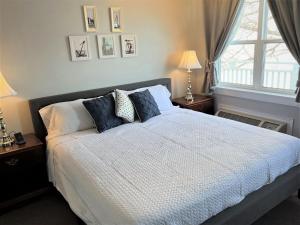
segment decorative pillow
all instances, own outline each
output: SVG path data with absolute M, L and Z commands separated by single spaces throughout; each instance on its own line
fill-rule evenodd
M 51 138 L 72 133 L 78 131 L 94 128 L 94 123 L 92 118 L 88 112 L 81 103 L 87 99 L 79 99 L 74 101 L 64 102 L 49 105 L 39 110 L 41 116 L 44 124 L 47 130 L 48 134 L 47 138 Z
M 101 97 L 102 98 L 93 99 L 88 101 L 84 101 L 83 104 L 86 108 L 94 120 L 95 123 L 98 131 L 100 133 L 123 124 L 123 120 L 115 115 L 115 102 L 113 97 L 110 93 L 109 95 Z
M 140 92 L 148 89 L 153 97 L 160 111 L 170 110 L 173 106 L 173 105 L 170 99 L 171 95 L 171 94 L 167 88 L 165 86 L 161 85 L 154 85 L 156 86 L 145 87 L 137 89 L 130 91 L 125 91 L 125 93 L 129 95 L 130 94 L 136 92 Z
M 131 99 L 136 110 L 136 112 L 141 122 L 144 122 L 151 118 L 161 114 L 155 101 L 153 97 L 150 93 L 149 90 L 147 90 L 140 92 L 136 92 L 132 94 L 129 95 L 130 100 Z
M 117 116 L 123 118 L 125 121 L 130 122 L 134 122 L 135 116 L 135 112 L 134 107 L 129 97 L 123 91 L 119 90 L 115 90 L 115 112 Z

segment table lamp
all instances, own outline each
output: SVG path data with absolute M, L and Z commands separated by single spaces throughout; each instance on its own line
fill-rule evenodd
M 188 101 L 193 101 L 194 99 L 192 93 L 191 75 L 192 71 L 190 70 L 195 69 L 200 69 L 202 68 L 197 57 L 196 52 L 197 51 L 191 50 L 184 52 L 180 63 L 179 66 L 179 68 L 183 69 L 187 69 L 188 77 L 188 83 L 187 92 L 185 98 Z
M 10 137 L 7 133 L 6 128 L 6 124 L 4 121 L 2 110 L 0 108 L 0 129 L 2 133 L 2 135 L 0 138 L 0 146 L 3 147 L 11 146 L 14 142 L 14 139 Z M 4 77 L 0 71 L 0 98 L 3 98 L 16 95 L 17 94 L 10 86 L 6 81 Z

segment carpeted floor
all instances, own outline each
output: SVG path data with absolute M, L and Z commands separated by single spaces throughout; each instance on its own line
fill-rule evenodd
M 83 223 L 73 214 L 68 205 L 61 196 L 56 193 L 51 193 L 36 200 L 20 208 L 11 211 L 7 213 L 0 216 L 0 225 L 83 225 Z M 282 203 L 268 213 L 252 225 L 300 225 L 300 200 L 296 196 L 292 196 L 287 200 Z

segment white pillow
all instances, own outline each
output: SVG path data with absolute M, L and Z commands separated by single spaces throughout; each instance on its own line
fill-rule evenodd
M 39 110 L 41 116 L 45 126 L 48 132 L 48 138 L 51 138 L 67 134 L 74 133 L 74 132 L 94 128 L 94 123 L 92 118 L 82 103 L 84 101 L 88 99 L 77 99 L 79 100 L 72 101 L 53 104 L 45 107 Z
M 151 94 L 154 98 L 157 104 L 160 111 L 163 111 L 171 109 L 173 106 L 173 105 L 170 99 L 171 95 L 171 94 L 167 88 L 165 86 L 161 85 L 158 85 L 150 87 L 147 89 L 149 90 Z
M 120 90 L 115 90 L 115 110 L 116 116 L 117 116 L 123 119 L 128 122 L 134 122 L 135 116 L 135 110 L 133 105 L 130 99 L 126 93 L 124 91 Z
M 173 106 L 173 105 L 170 99 L 171 95 L 171 94 L 167 88 L 165 86 L 161 85 L 156 85 L 154 86 L 146 87 L 137 89 L 130 91 L 126 91 L 127 95 L 128 95 L 135 92 L 140 92 L 145 90 L 148 89 L 157 104 L 160 111 L 163 111 L 171 109 Z

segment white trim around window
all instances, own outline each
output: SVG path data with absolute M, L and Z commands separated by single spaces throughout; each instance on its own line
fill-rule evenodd
M 233 67 L 229 67 L 228 66 L 229 70 L 222 70 L 226 74 L 222 74 L 221 62 L 221 58 L 217 63 L 217 68 L 220 81 L 218 85 L 220 87 L 225 87 L 256 91 L 256 92 L 281 94 L 288 95 L 292 97 L 295 96 L 293 88 L 293 83 L 297 84 L 296 83 L 296 76 L 297 75 L 293 76 L 292 72 L 288 71 L 272 69 L 265 69 L 266 64 L 265 59 L 267 52 L 267 48 L 268 44 L 280 44 L 284 43 L 282 39 L 267 39 L 267 26 L 268 22 L 267 17 L 270 12 L 268 8 L 266 0 L 259 0 L 258 18 L 257 39 L 251 40 L 235 40 L 230 43 L 230 46 L 239 45 L 250 45 L 254 46 L 254 53 L 253 58 L 251 62 L 253 62 L 253 68 L 251 69 L 251 79 L 248 77 L 250 74 L 245 75 L 244 72 L 246 73 L 244 69 L 236 69 Z M 286 66 L 285 62 L 279 61 L 279 65 Z M 241 75 L 248 76 L 247 80 L 243 78 L 243 83 L 242 80 Z M 231 75 L 225 75 L 230 71 Z M 233 76 L 239 77 L 234 80 Z M 271 63 L 272 66 L 275 63 Z M 293 64 L 287 64 L 292 66 Z M 265 73 L 267 74 L 265 79 Z M 252 81 L 250 83 L 249 79 Z M 248 70 L 247 73 L 250 73 Z
M 235 87 L 221 86 L 213 87 L 215 95 L 219 95 L 228 96 L 236 98 L 246 99 L 256 101 L 270 103 L 288 106 L 294 107 L 298 108 L 300 113 L 300 104 L 296 103 L 295 100 L 295 94 L 293 95 L 288 95 L 284 94 L 274 93 L 259 91 L 251 89 L 244 89 Z

